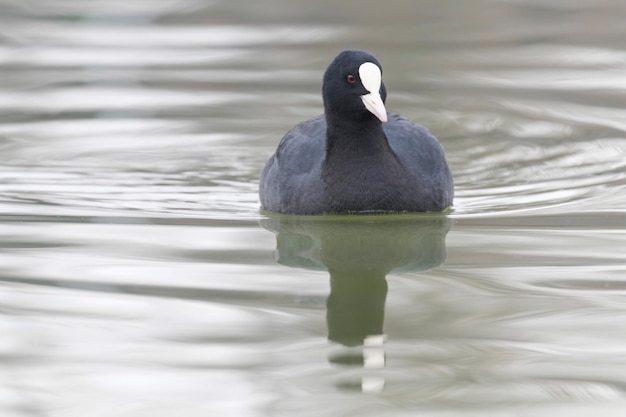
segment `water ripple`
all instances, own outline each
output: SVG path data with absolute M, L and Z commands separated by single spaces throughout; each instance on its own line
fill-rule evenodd
M 62 415 L 309 416 L 313 415 L 412 416 L 589 415 L 622 416 L 625 402 L 625 354 L 626 122 L 624 114 L 624 3 L 616 1 L 425 1 L 416 14 L 414 4 L 397 0 L 364 7 L 362 2 L 143 0 L 0 0 L 0 332 L 0 415 Z M 375 286 L 371 299 L 380 304 L 384 331 L 376 346 L 345 346 L 331 336 L 332 318 L 360 300 L 351 286 L 339 308 L 326 308 L 342 284 L 322 269 L 319 259 L 344 251 L 353 257 L 333 267 L 355 265 L 370 274 L 369 262 L 410 252 L 414 247 L 386 247 L 401 236 L 370 240 L 351 223 L 376 224 L 377 218 L 325 219 L 282 240 L 258 226 L 269 218 L 258 210 L 257 180 L 264 163 L 284 133 L 298 121 L 321 113 L 320 82 L 329 58 L 342 48 L 369 48 L 384 62 L 389 108 L 429 127 L 442 141 L 457 183 L 453 213 L 437 218 L 450 227 L 437 246 L 420 252 L 430 269 L 397 268 Z M 419 224 L 432 216 L 390 216 L 420 237 Z M 356 284 L 365 295 L 370 285 L 358 274 Z M 284 259 L 290 249 L 304 258 Z

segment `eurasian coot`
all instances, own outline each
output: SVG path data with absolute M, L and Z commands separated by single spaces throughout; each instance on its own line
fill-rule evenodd
M 440 212 L 451 206 L 453 198 L 453 179 L 442 148 L 437 139 L 425 128 L 393 113 L 387 113 L 385 106 L 386 90 L 382 80 L 382 68 L 378 60 L 366 51 L 348 50 L 340 53 L 332 62 L 324 74 L 323 89 L 324 114 L 300 123 L 284 136 L 275 153 L 268 161 L 261 175 L 259 190 L 261 204 L 265 209 L 282 213 L 301 214 L 395 212 Z

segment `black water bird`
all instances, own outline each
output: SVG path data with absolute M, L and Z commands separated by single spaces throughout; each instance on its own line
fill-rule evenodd
M 440 212 L 451 206 L 453 199 L 453 179 L 440 143 L 427 129 L 396 114 L 387 112 L 385 107 L 386 89 L 382 80 L 382 67 L 378 60 L 366 51 L 348 50 L 340 53 L 332 62 L 324 74 L 323 89 L 324 114 L 299 123 L 283 137 L 275 153 L 267 162 L 260 178 L 259 193 L 262 207 L 275 212 L 295 214 L 397 212 Z

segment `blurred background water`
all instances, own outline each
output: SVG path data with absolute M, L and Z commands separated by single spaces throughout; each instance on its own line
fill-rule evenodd
M 0 416 L 416 416 L 622 416 L 626 401 L 626 27 L 626 3 L 618 0 L 545 1 L 525 0 L 328 1 L 160 0 L 0 0 Z M 283 134 L 298 121 L 321 113 L 321 75 L 334 54 L 345 48 L 369 49 L 383 62 L 389 108 L 425 125 L 441 139 L 456 179 L 456 200 L 452 214 L 313 218 L 270 215 L 259 211 L 256 178 Z

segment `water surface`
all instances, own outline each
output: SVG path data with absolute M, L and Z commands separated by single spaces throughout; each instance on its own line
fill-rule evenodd
M 453 1 L 317 2 L 160 0 L 122 1 L 5 0 L 0 2 L 0 325 L 0 415 L 9 417 L 56 416 L 435 416 L 621 416 L 626 405 L 626 100 L 626 5 L 617 0 L 566 2 L 481 0 L 462 3 Z M 389 109 L 425 125 L 441 139 L 454 174 L 457 189 L 454 210 L 446 215 L 299 217 L 259 212 L 256 179 L 283 134 L 298 121 L 321 113 L 320 78 L 330 59 L 343 48 L 366 48 L 383 62 Z

